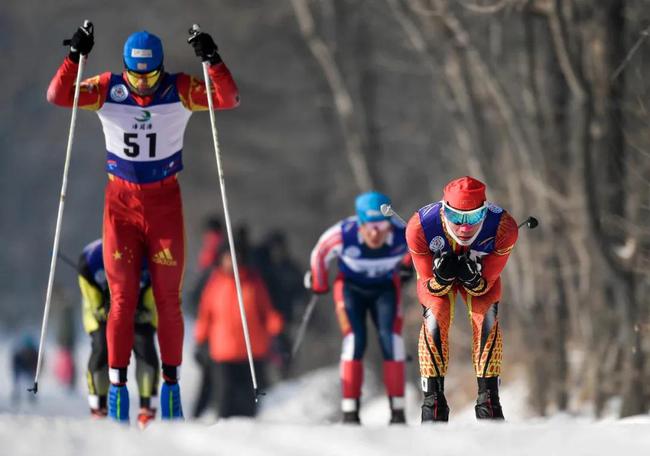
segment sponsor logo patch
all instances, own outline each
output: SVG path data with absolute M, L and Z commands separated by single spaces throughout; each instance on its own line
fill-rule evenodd
M 133 48 L 131 51 L 131 57 L 136 58 L 151 58 L 152 56 L 152 50 L 150 49 L 143 49 Z
M 361 250 L 356 246 L 349 246 L 351 247 L 347 247 L 344 251 L 344 255 L 353 258 L 357 258 L 361 256 Z
M 104 270 L 99 270 L 94 274 L 94 278 L 95 280 L 98 284 L 102 284 L 106 282 L 106 276 Z
M 382 216 L 384 215 L 380 211 L 373 209 L 369 209 L 365 211 L 365 215 L 369 217 L 375 217 Z
M 139 122 L 147 122 L 151 120 L 151 115 L 150 111 L 146 110 L 141 110 L 142 114 L 138 117 L 135 117 L 134 119 Z
M 488 210 L 496 214 L 503 212 L 503 209 L 493 203 L 488 203 Z
M 123 101 L 127 98 L 129 94 L 128 90 L 124 84 L 120 84 L 113 86 L 110 91 L 110 95 L 111 99 L 117 102 L 119 102 Z
M 173 257 L 169 248 L 164 248 L 152 257 L 152 262 L 166 266 L 176 266 L 177 264 Z
M 431 241 L 429 245 L 430 250 L 434 252 L 439 251 L 440 251 L 444 248 L 445 244 L 445 242 L 442 236 L 435 236 Z

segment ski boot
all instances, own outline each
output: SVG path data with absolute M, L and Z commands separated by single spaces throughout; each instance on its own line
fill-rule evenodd
M 90 409 L 91 418 L 94 419 L 102 419 L 107 417 L 108 413 L 108 412 L 107 408 L 98 408 L 96 409 Z
M 108 401 L 108 416 L 115 421 L 127 424 L 129 423 L 129 393 L 125 384 L 117 385 L 119 384 L 111 384 L 109 388 Z
M 141 407 L 138 415 L 137 420 L 139 428 L 143 430 L 147 427 L 149 423 L 155 419 L 156 413 L 156 409 L 148 407 Z
M 108 414 L 107 405 L 107 396 L 89 395 L 90 414 L 92 419 L 101 419 L 106 418 Z
M 404 397 L 391 397 L 389 398 L 391 410 L 391 418 L 389 424 L 405 424 L 406 422 L 404 410 Z
M 342 418 L 342 423 L 347 424 L 353 424 L 360 425 L 359 408 L 360 400 L 352 398 L 344 398 L 342 402 L 342 409 L 343 413 Z
M 183 414 L 180 393 L 180 389 L 178 383 L 173 383 L 168 381 L 164 381 L 161 390 L 160 398 L 161 408 L 161 419 L 166 420 L 184 419 Z
M 444 377 L 422 377 L 422 386 L 424 394 L 424 399 L 422 407 L 422 413 L 421 417 L 422 423 L 429 422 L 447 422 L 449 415 L 449 408 L 444 393 Z
M 487 378 L 477 378 L 478 384 L 478 396 L 475 409 L 476 418 L 480 420 L 504 420 L 504 417 L 499 399 L 498 391 L 499 377 L 489 377 Z

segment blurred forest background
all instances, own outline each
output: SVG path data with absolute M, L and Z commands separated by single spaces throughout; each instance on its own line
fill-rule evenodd
M 400 0 L 115 1 L 110 2 L 6 0 L 0 4 L 0 51 L 6 66 L 0 77 L 0 145 L 4 159 L 0 172 L 0 315 L 4 332 L 26 325 L 40 327 L 70 114 L 45 102 L 46 87 L 67 51 L 61 45 L 86 18 L 95 22 L 95 46 L 86 65 L 88 76 L 105 71 L 120 72 L 122 43 L 132 31 L 147 29 L 163 38 L 166 70 L 201 74 L 201 65 L 186 42 L 188 28 L 196 21 L 215 39 L 241 90 L 241 107 L 216 114 L 229 199 L 235 223 L 247 223 L 256 243 L 276 229 L 285 233 L 300 271 L 307 268 L 309 252 L 323 230 L 352 211 L 355 194 L 373 188 L 391 195 L 394 207 L 403 217 L 441 196 L 443 185 L 451 178 L 471 174 L 488 184 L 488 197 L 521 219 L 534 214 L 541 222 L 535 231 L 523 232 L 504 274 L 505 291 L 500 312 L 506 333 L 504 382 L 524 371 L 528 383 L 530 404 L 538 415 L 586 407 L 598 415 L 614 400 L 623 416 L 650 410 L 650 143 L 649 126 L 650 2 L 645 0 Z M 105 155 L 101 126 L 93 113 L 79 113 L 62 232 L 61 250 L 74 259 L 86 243 L 100 235 Z M 202 223 L 207 215 L 222 211 L 208 115 L 197 114 L 190 122 L 185 139 L 185 169 L 181 175 L 187 235 L 186 292 L 193 284 Z M 340 341 L 329 296 L 321 299 L 295 372 L 337 361 Z M 474 389 L 469 359 L 470 330 L 459 305 L 452 337 L 452 372 Z M 407 349 L 414 356 L 421 312 L 411 289 L 405 291 Z M 60 301 L 78 303 L 74 272 L 60 262 L 56 275 Z M 410 363 L 409 378 L 417 382 L 417 363 Z M 304 307 L 296 300 L 294 329 Z

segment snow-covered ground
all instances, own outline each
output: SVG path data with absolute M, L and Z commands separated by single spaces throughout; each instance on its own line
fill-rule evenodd
M 386 398 L 381 396 L 363 402 L 362 417 L 363 427 L 348 427 L 334 422 L 339 403 L 336 367 L 324 368 L 270 389 L 264 399 L 258 420 L 233 419 L 216 422 L 209 418 L 199 421 L 170 424 L 157 421 L 146 430 L 89 420 L 83 381 L 74 392 L 63 391 L 56 383 L 48 368 L 44 369 L 37 402 L 12 406 L 9 401 L 10 372 L 8 367 L 11 344 L 0 342 L 0 381 L 9 387 L 0 389 L 0 455 L 68 455 L 119 456 L 152 454 L 167 455 L 343 455 L 368 456 L 414 454 L 423 455 L 595 455 L 616 453 L 628 455 L 650 455 L 650 416 L 621 420 L 612 419 L 597 421 L 563 415 L 544 420 L 525 418 L 523 383 L 515 383 L 504 389 L 502 395 L 509 421 L 505 424 L 476 423 L 471 406 L 452 410 L 451 422 L 447 425 L 421 426 L 418 422 L 420 393 L 411 387 L 407 392 L 408 426 L 387 426 L 388 410 Z M 189 355 L 183 371 L 182 384 L 186 412 L 190 410 L 199 376 Z M 84 345 L 76 355 L 82 367 L 88 352 Z M 367 390 L 376 389 L 377 379 L 368 373 Z

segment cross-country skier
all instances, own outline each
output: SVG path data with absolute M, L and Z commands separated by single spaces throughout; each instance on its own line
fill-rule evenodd
M 78 280 L 82 298 L 82 316 L 84 328 L 91 338 L 91 353 L 88 361 L 87 380 L 89 394 L 88 398 L 92 416 L 100 418 L 107 415 L 107 395 L 109 387 L 108 368 L 108 358 L 106 338 L 106 323 L 110 308 L 110 293 L 104 268 L 101 239 L 97 239 L 86 246 L 80 256 L 78 266 Z M 134 327 L 135 334 L 133 348 L 136 360 L 136 375 L 140 400 L 140 408 L 138 416 L 139 425 L 144 426 L 155 417 L 156 411 L 151 399 L 157 395 L 159 380 L 159 361 L 154 339 L 157 325 L 157 315 L 147 262 L 143 260 L 139 289 L 139 297 L 136 309 Z
M 142 258 L 148 262 L 158 315 L 158 337 L 162 362 L 161 413 L 163 419 L 183 418 L 178 381 L 182 354 L 184 324 L 180 303 L 180 292 L 185 258 L 183 221 L 180 190 L 176 175 L 182 168 L 183 134 L 192 112 L 209 109 L 205 82 L 183 73 L 169 74 L 163 68 L 163 50 L 161 40 L 150 32 L 142 31 L 130 35 L 124 44 L 123 59 L 125 70 L 120 74 L 104 73 L 85 80 L 80 88 L 79 108 L 97 112 L 103 127 L 107 151 L 106 168 L 109 178 L 106 186 L 103 229 L 104 263 L 112 300 L 107 325 L 107 335 L 110 385 L 108 403 L 109 416 L 120 421 L 128 421 L 128 396 L 126 372 L 133 344 L 134 316 L 138 300 Z M 49 85 L 47 99 L 58 106 L 71 107 L 73 103 L 75 78 L 80 55 L 86 56 L 92 49 L 94 42 L 92 27 L 80 27 L 72 36 L 70 51 Z M 217 52 L 217 47 L 210 35 L 201 32 L 190 39 L 197 55 L 210 63 L 209 74 L 214 104 L 219 109 L 235 108 L 239 102 L 237 87 L 228 69 Z
M 13 386 L 11 393 L 11 399 L 12 405 L 19 405 L 23 395 L 27 394 L 28 401 L 35 402 L 37 396 L 33 394 L 25 393 L 29 382 L 33 379 L 37 369 L 38 351 L 38 347 L 36 342 L 30 334 L 24 333 L 13 349 L 11 358 L 12 362 Z
M 428 205 L 417 211 L 408 222 L 406 234 L 409 248 L 417 274 L 417 293 L 424 310 L 424 317 L 420 335 L 418 351 L 424 400 L 422 408 L 422 422 L 448 421 L 449 409 L 444 393 L 444 379 L 448 365 L 448 334 L 454 311 L 455 296 L 459 293 L 467 305 L 471 321 L 473 337 L 473 361 L 478 383 L 478 397 L 475 409 L 477 419 L 504 419 L 498 393 L 502 353 L 502 337 L 497 316 L 501 290 L 500 276 L 518 236 L 517 223 L 504 209 L 486 200 L 485 185 L 472 177 L 463 177 L 450 182 L 445 186 L 442 200 Z
M 384 216 L 381 211 L 381 204 L 391 204 L 387 196 L 377 192 L 366 192 L 355 199 L 356 215 L 342 220 L 330 228 L 321 236 L 311 254 L 311 270 L 306 276 L 306 285 L 313 293 L 322 294 L 329 292 L 328 275 L 328 264 L 332 259 L 337 258 L 339 272 L 333 284 L 333 291 L 337 316 L 343 337 L 340 365 L 343 423 L 360 423 L 359 412 L 363 372 L 362 360 L 366 346 L 366 316 L 368 312 L 377 328 L 383 359 L 383 374 L 391 411 L 391 423 L 404 423 L 405 353 L 401 334 L 402 326 L 402 312 L 400 304 L 400 269 L 412 266 L 405 239 L 405 226 L 394 218 Z

